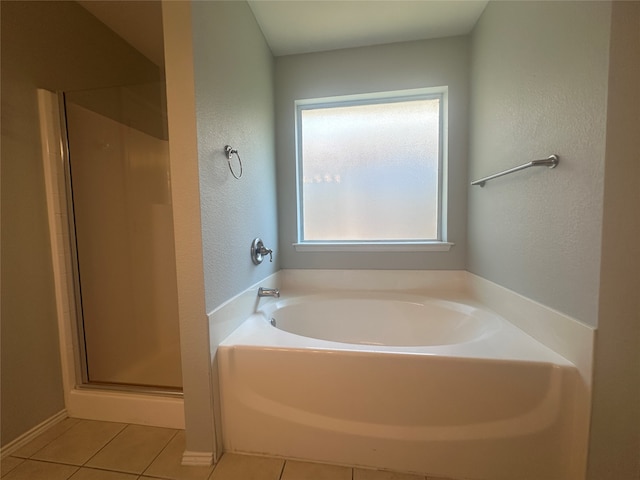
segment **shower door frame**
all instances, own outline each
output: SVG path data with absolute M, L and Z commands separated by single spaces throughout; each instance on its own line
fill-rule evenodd
M 67 123 L 66 98 L 64 90 L 57 92 L 60 130 L 60 140 L 64 178 L 64 201 L 67 211 L 67 231 L 69 236 L 70 266 L 71 281 L 73 285 L 68 294 L 73 298 L 74 315 L 72 317 L 72 329 L 76 337 L 74 343 L 74 352 L 76 359 L 76 388 L 91 390 L 106 390 L 133 393 L 141 393 L 172 397 L 183 398 L 183 390 L 177 388 L 92 381 L 89 378 L 89 368 L 84 327 L 84 317 L 77 245 L 74 203 L 70 157 L 70 150 Z

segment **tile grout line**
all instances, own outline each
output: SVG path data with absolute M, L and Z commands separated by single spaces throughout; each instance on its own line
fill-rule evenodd
M 0 464 L 2 461 L 6 461 L 7 458 L 13 458 L 20 461 L 21 462 L 14 466 L 9 470 L 4 473 L 4 475 L 0 475 L 0 477 L 4 477 L 8 475 L 8 474 L 19 466 L 26 461 L 26 459 L 17 457 L 13 457 L 10 455 L 8 455 L 4 457 L 3 456 L 1 460 L 0 458 Z
M 163 447 L 160 450 L 153 458 L 141 473 L 125 471 L 118 469 L 87 465 L 90 460 L 92 459 L 124 432 L 131 424 L 123 423 L 124 427 L 94 454 L 81 464 L 75 464 L 63 462 L 59 460 L 36 459 L 31 457 L 13 457 L 24 461 L 29 460 L 36 462 L 38 462 L 76 467 L 76 471 L 71 475 L 75 475 L 81 468 L 85 468 L 108 472 L 120 473 L 130 475 L 137 475 L 138 479 L 141 478 L 149 467 L 166 448 L 173 438 L 179 433 L 180 429 L 168 429 L 170 430 L 174 430 L 174 432 Z M 84 420 L 80 419 L 80 422 L 67 429 L 60 435 L 56 437 L 40 449 L 33 453 L 34 456 L 56 439 L 79 424 Z M 104 422 L 107 423 L 121 423 L 119 422 Z
M 286 466 L 287 461 L 286 458 L 283 462 L 283 464 L 279 475 L 277 480 L 281 480 L 282 478 L 283 473 Z
M 53 465 L 58 465 L 70 467 L 75 467 L 76 470 L 65 480 L 68 480 L 80 470 L 81 466 L 74 464 L 64 463 L 57 461 L 53 461 L 36 459 L 19 457 L 12 457 L 14 458 L 18 458 L 24 461 L 21 464 L 15 467 L 4 475 L 1 477 L 3 478 L 7 476 L 16 469 L 24 463 L 28 461 L 36 463 L 41 463 Z
M 68 476 L 66 480 L 70 480 L 79 472 L 82 467 L 77 467 L 77 469 L 69 476 Z
M 214 473 L 221 462 L 225 452 L 222 452 L 217 462 L 214 461 L 212 465 L 212 470 L 206 480 L 211 480 L 213 477 Z
M 9 455 L 16 458 L 29 459 L 33 459 L 32 457 L 48 446 L 48 445 L 80 424 L 80 420 L 73 425 L 65 429 L 46 443 L 41 447 L 35 451 L 30 455 L 26 457 L 16 456 L 15 454 Z M 32 440 L 32 442 L 41 437 L 47 432 L 45 431 L 37 437 Z M 26 447 L 30 443 L 25 444 L 22 448 Z M 73 417 L 67 417 L 67 419 L 71 419 Z
M 66 466 L 76 468 L 65 480 L 71 480 L 80 470 L 84 468 L 107 472 L 117 473 L 135 476 L 135 480 L 143 480 L 156 477 L 147 476 L 147 470 L 168 447 L 169 445 L 182 430 L 180 429 L 166 429 L 174 431 L 164 445 L 150 461 L 141 473 L 120 470 L 111 468 L 95 466 L 87 466 L 88 462 L 119 437 L 132 424 L 117 422 L 112 422 L 100 421 L 106 423 L 118 423 L 124 426 L 109 440 L 82 464 L 78 464 L 68 463 L 58 460 L 37 459 L 32 457 L 63 435 L 82 424 L 83 419 L 77 419 L 79 421 L 51 439 L 43 446 L 37 450 L 29 457 L 20 457 L 13 455 L 6 456 L 21 461 L 21 464 L 27 461 L 46 464 Z M 287 463 L 290 460 L 283 459 L 282 467 L 276 480 L 282 480 Z M 220 461 L 212 465 L 212 470 L 206 480 L 211 480 L 216 469 Z M 350 480 L 356 480 L 355 467 L 349 467 L 351 471 Z M 7 477 L 18 465 L 4 474 L 2 478 Z M 430 480 L 430 475 L 423 475 L 420 480 Z
M 64 432 L 48 442 L 29 457 L 27 459 L 35 461 L 71 466 L 75 466 L 81 468 L 104 448 L 124 430 L 129 425 L 118 422 L 113 422 L 97 420 L 83 419 L 78 419 L 77 423 L 64 431 Z M 95 453 L 82 463 L 80 464 L 68 463 L 63 461 L 35 458 L 33 457 L 47 447 L 52 443 L 57 440 L 65 434 L 78 427 L 83 423 L 87 423 L 88 422 L 93 422 L 112 423 L 116 424 L 120 423 L 125 426 L 121 430 Z
M 88 462 L 92 459 L 97 455 L 112 442 L 119 436 L 128 428 L 130 424 L 125 423 L 123 428 L 119 431 L 108 441 L 101 447 L 82 464 L 82 467 L 86 466 Z M 121 423 L 119 422 L 108 422 L 111 423 Z M 86 467 L 89 468 L 94 468 L 92 467 Z
M 83 465 L 74 464 L 70 463 L 66 463 L 61 461 L 57 461 L 41 459 L 27 458 L 23 458 L 23 460 L 27 461 L 43 463 L 50 464 L 67 466 L 71 467 L 82 468 Z
M 150 462 L 145 468 L 141 474 L 139 474 L 141 479 L 145 474 L 146 472 L 159 456 L 166 450 L 168 446 L 171 442 L 178 434 L 180 431 L 180 429 L 174 429 L 175 431 L 174 433 L 169 439 L 166 443 L 154 457 Z
M 85 464 L 85 465 L 80 466 L 79 468 L 91 470 L 96 470 L 104 472 L 108 472 L 115 473 L 131 475 L 136 475 L 140 476 L 142 474 L 133 472 L 121 470 L 116 470 L 110 469 L 103 467 L 89 466 Z M 51 462 L 54 463 L 56 462 Z

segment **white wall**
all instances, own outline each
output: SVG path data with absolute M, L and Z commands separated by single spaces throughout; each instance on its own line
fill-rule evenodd
M 488 182 L 484 188 L 470 186 L 468 215 L 469 219 L 468 270 L 478 275 L 593 326 L 597 323 L 605 143 L 610 4 L 606 2 L 489 2 L 472 35 L 470 180 L 555 153 L 560 156 L 560 164 L 554 171 L 543 168 L 531 169 Z
M 442 39 L 401 43 L 317 53 L 276 57 L 276 113 L 279 221 L 281 262 L 281 268 L 351 268 L 374 269 L 463 269 L 465 265 L 466 241 L 466 210 L 467 146 L 469 38 L 465 37 L 453 37 Z M 294 101 L 300 99 L 438 86 L 449 86 L 449 175 L 448 240 L 456 244 L 449 252 L 357 253 L 296 252 L 291 244 L 297 242 L 296 184 L 294 120 Z M 348 155 L 337 147 L 336 155 Z

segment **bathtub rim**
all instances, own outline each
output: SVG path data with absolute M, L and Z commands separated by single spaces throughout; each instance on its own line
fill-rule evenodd
M 279 329 L 271 325 L 268 318 L 261 312 L 255 312 L 247 318 L 229 335 L 217 345 L 219 349 L 236 348 L 254 348 L 283 349 L 310 352 L 324 352 L 328 351 L 412 355 L 426 355 L 453 358 L 501 361 L 547 363 L 566 368 L 577 368 L 573 363 L 526 334 L 506 320 L 488 309 L 484 309 L 471 300 L 471 307 L 480 309 L 486 314 L 492 316 L 499 327 L 481 336 L 463 343 L 425 346 L 392 346 L 344 343 L 307 337 Z

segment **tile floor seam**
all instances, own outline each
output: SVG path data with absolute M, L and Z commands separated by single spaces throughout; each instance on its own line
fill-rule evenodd
M 87 460 L 83 466 L 96 469 L 120 473 L 125 473 L 125 474 L 142 476 L 151 465 L 167 446 L 179 431 L 178 429 L 166 429 L 169 430 L 173 430 L 173 434 L 171 435 L 163 446 L 153 458 L 149 462 L 143 469 L 142 472 L 132 472 L 128 470 L 124 470 L 121 468 L 118 469 L 98 466 L 92 465 L 87 464 L 95 457 L 105 448 L 112 442 L 116 440 L 118 436 L 124 433 L 126 429 L 135 424 L 126 424 L 125 428 L 124 428 L 110 441 L 103 447 L 93 456 Z
M 15 465 L 9 470 L 7 471 L 3 474 L 0 473 L 0 478 L 2 478 L 6 477 L 9 473 L 17 468 L 22 463 L 27 460 L 25 458 L 15 457 L 11 455 L 8 455 L 0 459 L 0 462 L 5 460 L 7 458 L 13 458 L 17 460 L 20 460 L 21 462 Z
M 69 480 L 75 475 L 79 472 L 82 467 L 75 466 L 77 467 L 75 471 L 68 476 L 66 480 Z M 49 462 L 52 463 L 58 463 L 56 462 Z
M 209 480 L 213 479 L 214 473 L 219 465 L 220 465 L 224 451 L 222 455 L 221 454 L 217 462 L 213 461 L 212 467 L 213 467 L 211 472 L 209 476 L 208 475 L 207 480 Z
M 11 458 L 12 458 L 21 462 L 17 464 L 12 467 L 4 473 L 5 474 L 0 473 L 0 478 L 7 476 L 11 471 L 18 467 L 21 463 L 25 461 L 25 459 L 17 457 L 14 457 L 10 455 L 7 455 L 7 456 L 0 458 L 0 462 L 7 461 L 4 459 Z
M 27 458 L 29 459 L 24 459 L 26 460 L 34 462 L 47 463 L 45 464 L 62 465 L 72 467 L 76 467 L 77 469 L 82 468 L 82 465 L 75 464 L 63 462 L 64 461 L 57 461 L 41 459 Z
M 42 461 L 48 461 L 52 463 L 59 463 L 65 465 L 70 465 L 82 467 L 86 465 L 89 461 L 111 442 L 114 438 L 129 425 L 126 423 L 88 419 L 79 419 L 78 422 L 55 439 L 50 442 L 35 453 L 29 458 Z M 67 434 L 76 429 L 85 429 L 93 425 L 94 427 L 99 424 L 108 424 L 117 425 L 121 427 L 102 447 L 99 447 L 97 451 L 90 455 L 88 459 L 82 460 L 81 458 L 73 459 L 78 463 L 71 463 L 71 461 L 66 461 L 58 459 L 36 458 L 37 455 Z
M 128 428 L 130 424 L 122 424 L 125 426 L 117 433 L 106 443 L 100 448 L 92 455 L 82 464 L 83 468 L 85 466 L 88 468 L 94 468 L 87 466 L 88 462 L 96 456 L 104 449 L 113 441 L 123 432 Z M 130 472 L 125 472 L 117 471 L 115 472 L 122 473 L 128 473 Z M 104 422 L 107 423 L 121 423 L 119 422 Z M 114 470 L 109 470 L 112 471 Z
M 284 459 L 281 469 L 280 473 L 277 480 L 281 480 L 288 460 Z
M 37 450 L 31 453 L 31 455 L 24 457 L 18 457 L 16 458 L 30 459 L 37 454 L 51 443 L 77 426 L 81 422 L 77 422 L 60 432 L 52 438 L 46 443 Z M 46 430 L 26 444 L 21 447 L 22 448 L 26 447 L 30 443 L 36 439 L 41 437 L 47 432 L 64 421 L 64 420 L 56 424 L 51 426 L 50 428 Z M 65 420 L 73 418 L 71 417 L 67 417 Z M 16 450 L 19 451 L 20 449 Z
M 76 477 L 81 478 L 80 472 L 84 470 L 93 470 L 125 475 L 130 475 L 132 480 L 154 480 L 158 479 L 169 480 L 176 480 L 182 476 L 168 473 L 164 474 L 154 474 L 148 471 L 157 459 L 164 453 L 178 435 L 185 430 L 177 429 L 167 429 L 172 431 L 163 445 L 150 461 L 141 473 L 123 470 L 118 463 L 106 466 L 97 466 L 89 465 L 89 462 L 120 437 L 132 424 L 117 422 L 98 422 L 117 424 L 123 426 L 111 438 L 82 464 L 56 459 L 32 458 L 68 432 L 78 428 L 82 425 L 83 419 L 53 436 L 29 456 L 18 456 L 13 453 L 6 456 L 20 462 L 16 466 L 2 475 L 2 479 L 10 478 L 13 472 L 26 462 L 44 465 L 45 464 L 69 467 L 72 471 L 65 476 L 65 480 L 72 480 Z M 287 465 L 295 460 L 280 458 L 282 464 L 278 475 L 270 478 L 277 480 L 282 480 L 290 475 L 284 476 Z M 414 478 L 418 480 L 434 480 L 442 478 L 429 475 L 422 475 L 416 474 Z M 206 478 L 212 480 L 213 476 L 221 462 L 219 461 L 211 466 L 211 470 Z M 350 475 L 346 476 L 352 480 L 360 478 L 356 473 L 357 467 L 350 466 Z M 261 456 L 259 457 L 278 459 L 278 457 Z M 452 477 L 445 480 L 454 480 Z
M 94 466 L 90 466 L 85 464 L 78 468 L 83 468 L 87 469 L 104 471 L 109 472 L 115 473 L 119 473 L 131 475 L 141 475 L 137 473 L 133 473 L 129 471 L 122 470 L 118 470 L 110 468 Z
M 136 479 L 134 480 L 139 480 L 140 476 L 138 474 L 127 472 L 116 470 L 111 470 L 103 468 L 94 467 L 86 466 L 80 466 L 71 476 L 66 479 L 69 480 L 73 480 L 72 477 L 82 470 L 96 470 L 114 473 L 132 475 L 138 475 Z
M 25 458 L 23 463 L 28 462 L 41 463 L 53 465 L 63 465 L 69 467 L 75 467 L 75 471 L 74 471 L 64 480 L 68 480 L 79 471 L 82 467 L 77 465 L 64 463 L 37 459 Z M 18 466 L 11 470 L 1 477 L 4 478 L 10 475 L 10 473 L 20 466 Z
M 140 477 L 145 476 L 145 475 L 147 471 L 156 460 L 167 448 L 171 442 L 180 431 L 176 429 L 174 432 L 165 444 L 153 458 L 151 461 L 145 468 L 140 475 Z M 155 478 L 154 476 L 150 475 L 148 477 Z

